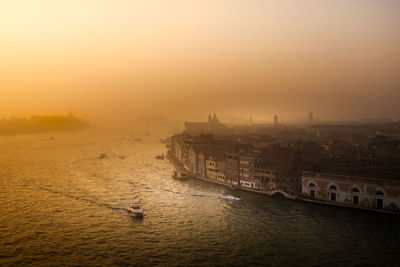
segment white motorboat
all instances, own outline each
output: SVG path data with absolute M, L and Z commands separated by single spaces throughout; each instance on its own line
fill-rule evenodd
M 141 205 L 139 204 L 129 204 L 128 208 L 127 210 L 135 216 L 138 217 L 144 217 L 147 213 L 141 209 Z

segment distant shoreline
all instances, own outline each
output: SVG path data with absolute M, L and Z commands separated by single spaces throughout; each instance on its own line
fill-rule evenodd
M 74 117 L 71 113 L 70 115 L 66 116 L 32 116 L 30 119 L 20 118 L 0 119 L 0 136 L 8 136 L 28 134 L 42 133 L 59 132 L 68 132 L 77 131 L 93 127 L 88 121 Z
M 72 130 L 58 130 L 40 131 L 25 132 L 15 133 L 1 133 L 0 131 L 0 136 L 6 137 L 7 136 L 27 135 L 34 134 L 52 133 L 61 133 L 76 132 L 86 130 L 91 128 L 89 127 L 87 128 L 78 129 Z

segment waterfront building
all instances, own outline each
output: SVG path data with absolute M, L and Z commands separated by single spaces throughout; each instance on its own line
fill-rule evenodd
M 303 198 L 326 203 L 373 209 L 387 210 L 392 211 L 399 211 L 400 205 L 400 181 L 394 180 L 371 178 L 350 176 L 331 174 L 320 173 L 304 172 L 302 176 L 302 194 Z
M 193 175 L 196 175 L 197 173 L 198 153 L 199 154 L 196 148 L 192 146 L 188 148 L 188 160 L 184 162 L 186 162 L 185 166 L 188 171 Z
M 291 172 L 284 172 L 282 173 L 276 172 L 276 188 L 290 194 L 295 195 L 299 194 L 301 191 L 301 179 L 300 174 L 295 173 Z
M 184 159 L 184 155 L 183 157 L 184 151 L 184 142 L 188 136 L 183 134 L 179 134 L 171 137 L 171 155 L 175 161 L 182 163 Z
M 263 191 L 271 191 L 276 189 L 276 173 L 273 171 L 266 168 L 262 166 L 257 166 L 256 165 L 254 178 L 255 184 L 256 189 Z
M 397 124 L 383 127 L 377 134 L 364 127 L 332 127 L 312 126 L 309 133 L 303 130 L 275 127 L 270 127 L 271 131 L 266 131 L 261 134 L 256 132 L 251 134 L 220 134 L 216 135 L 208 134 L 192 135 L 182 134 L 171 137 L 171 158 L 176 167 L 186 171 L 194 177 L 205 178 L 212 182 L 224 183 L 232 187 L 268 194 L 278 191 L 283 193 L 287 196 L 303 198 L 308 201 L 312 201 L 365 208 L 398 211 L 400 207 L 399 199 L 400 197 L 398 175 L 400 168 L 400 139 L 390 132 L 396 132 Z M 209 116 L 209 122 L 214 122 L 213 117 Z M 317 174 L 322 172 L 335 174 Z
M 262 162 L 261 166 L 269 172 L 270 179 L 273 179 L 274 182 L 270 184 L 276 189 L 292 194 L 296 194 L 299 193 L 301 188 L 300 181 L 301 172 L 298 168 L 304 165 L 302 161 L 303 155 L 296 152 L 295 148 L 291 146 L 277 145 L 272 145 L 263 149 L 262 156 Z
M 206 160 L 206 166 L 207 166 L 206 170 L 206 174 L 207 178 L 221 182 L 225 182 L 225 176 L 224 172 L 225 168 L 225 159 L 220 157 L 218 158 L 210 156 L 208 160 Z
M 226 183 L 236 186 L 239 186 L 239 153 L 237 152 L 229 152 L 225 153 L 225 179 Z
M 255 166 L 256 161 L 256 157 L 257 156 L 248 154 L 246 155 L 241 155 L 239 158 L 239 182 L 240 186 L 244 187 L 253 188 L 255 189 L 255 185 L 256 185 L 254 178 Z
M 198 156 L 197 169 L 197 176 L 202 177 L 200 178 L 205 178 L 206 176 L 206 157 L 205 152 L 200 152 Z
M 198 161 L 198 170 L 197 172 L 199 177 L 205 178 L 209 178 L 207 171 L 209 168 L 207 162 L 207 160 L 214 160 L 218 159 L 217 162 L 224 162 L 224 155 L 225 151 L 224 147 L 221 147 L 221 144 L 215 144 L 213 145 L 209 145 L 203 146 L 199 148 Z M 223 173 L 223 167 L 220 163 L 219 166 L 221 166 Z
M 198 134 L 219 133 L 225 130 L 226 128 L 225 124 L 220 123 L 218 119 L 216 114 L 214 112 L 214 115 L 209 114 L 207 122 L 185 122 L 184 127 L 185 125 L 185 133 L 190 134 L 194 134 L 194 135 Z

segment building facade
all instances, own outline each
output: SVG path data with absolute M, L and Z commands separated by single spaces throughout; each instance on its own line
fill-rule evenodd
M 352 206 L 371 209 L 376 209 L 392 211 L 399 211 L 400 205 L 400 181 L 394 180 L 386 180 L 381 179 L 328 174 L 304 172 L 301 178 L 302 180 L 302 194 L 303 198 L 308 199 L 326 202 L 335 203 Z
M 197 171 L 197 175 L 200 177 L 205 178 L 206 176 L 206 157 L 204 152 L 200 152 L 198 156 Z
M 275 172 L 261 166 L 256 166 L 255 171 L 254 179 L 255 183 L 255 187 L 259 190 L 264 191 L 272 191 L 276 189 L 276 177 Z
M 185 133 L 190 134 L 198 134 L 217 133 L 224 130 L 225 130 L 226 126 L 220 123 L 218 119 L 216 114 L 214 112 L 214 115 L 209 114 L 207 122 L 185 122 L 184 127 L 185 125 Z
M 225 171 L 224 169 L 225 175 L 225 181 L 228 185 L 229 184 L 236 186 L 239 186 L 239 164 L 240 166 L 239 159 L 239 153 L 233 152 L 227 152 L 225 155 Z
M 208 160 L 206 160 L 206 174 L 207 178 L 221 182 L 225 182 L 225 176 L 224 172 L 225 168 L 225 161 L 222 159 L 219 160 L 215 158 L 211 157 L 210 156 Z
M 241 155 L 239 158 L 239 167 L 240 165 L 239 174 L 239 182 L 240 186 L 255 189 L 256 185 L 254 177 L 255 169 L 255 164 L 256 160 L 255 156 L 251 155 Z

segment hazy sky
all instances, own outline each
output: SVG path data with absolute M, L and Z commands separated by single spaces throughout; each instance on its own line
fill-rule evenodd
M 313 110 L 316 116 L 331 118 L 377 116 L 400 117 L 400 0 L 338 0 L 269 0 L 202 0 L 196 1 L 72 0 L 1 0 L 0 5 L 0 116 L 27 116 L 37 114 L 66 114 L 71 111 L 76 114 L 91 119 L 116 116 L 126 119 L 139 114 L 163 112 L 168 116 L 192 119 L 216 111 L 227 118 L 233 114 L 253 114 L 257 119 L 277 113 L 289 120 L 306 117 L 309 110 Z

